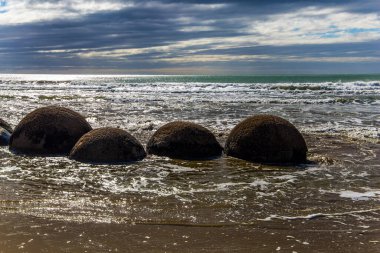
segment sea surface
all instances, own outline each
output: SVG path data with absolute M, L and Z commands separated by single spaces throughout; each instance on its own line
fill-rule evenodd
M 231 129 L 244 118 L 258 114 L 274 114 L 289 120 L 303 133 L 309 148 L 308 163 L 295 166 L 272 166 L 252 163 L 226 156 L 210 161 L 186 161 L 154 156 L 149 156 L 141 162 L 117 166 L 89 165 L 69 160 L 65 157 L 35 157 L 17 156 L 4 147 L 0 147 L 0 252 L 271 252 L 380 252 L 380 75 L 281 76 L 160 76 L 123 75 L 117 76 L 63 75 L 20 75 L 0 74 L 0 117 L 14 126 L 29 112 L 42 106 L 55 105 L 68 107 L 84 115 L 93 127 L 119 127 L 128 131 L 145 145 L 152 134 L 163 124 L 176 120 L 192 121 L 209 128 L 223 145 Z

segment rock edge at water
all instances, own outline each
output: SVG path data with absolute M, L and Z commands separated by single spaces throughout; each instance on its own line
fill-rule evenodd
M 14 132 L 13 131 L 13 130 L 12 126 L 2 119 L 0 117 L 0 128 L 2 128 L 6 130 L 10 133 Z
M 10 138 L 13 131 L 12 127 L 6 122 L 0 118 L 0 146 L 8 146 L 9 144 Z

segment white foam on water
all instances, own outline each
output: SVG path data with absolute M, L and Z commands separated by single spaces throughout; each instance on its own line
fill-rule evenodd
M 305 132 L 318 134 L 320 133 L 324 134 L 341 135 L 348 137 L 353 138 L 364 140 L 369 139 L 373 139 L 377 142 L 380 138 L 380 128 L 373 126 L 361 126 L 347 125 L 344 123 L 338 124 L 335 121 L 335 125 L 330 122 L 322 125 L 309 127 L 304 127 L 303 130 Z
M 170 173 L 178 173 L 191 172 L 195 172 L 199 170 L 187 167 L 179 166 L 177 165 L 167 164 L 166 163 L 165 168 L 168 168 L 170 171 Z
M 252 182 L 249 185 L 252 187 L 258 187 L 261 189 L 259 190 L 263 190 L 267 189 L 268 185 L 270 185 L 270 183 L 264 180 L 256 180 Z
M 317 218 L 331 218 L 339 216 L 350 216 L 354 215 L 372 213 L 380 211 L 380 208 L 373 208 L 375 209 L 359 210 L 346 212 L 334 213 L 314 213 L 306 215 L 296 216 L 285 216 L 274 214 L 271 215 L 265 218 L 259 219 L 258 220 L 262 221 L 283 220 L 309 220 Z
M 278 176 L 272 177 L 275 179 L 284 180 L 283 184 L 284 183 L 293 183 L 297 180 L 297 176 L 293 175 L 280 175 L 282 176 Z
M 0 168 L 0 178 L 5 179 L 11 181 L 20 181 L 21 179 L 13 177 L 12 175 L 15 174 L 19 173 L 22 170 L 19 167 L 15 166 L 5 166 Z
M 356 175 L 359 177 L 363 177 L 364 178 L 370 175 L 368 172 L 364 171 L 365 172 L 362 172 Z
M 229 183 L 224 183 L 216 184 L 214 188 L 215 188 L 216 191 L 227 191 L 231 190 L 232 187 L 239 187 L 243 186 L 246 187 L 250 185 L 247 183 L 235 183 L 227 182 Z
M 348 190 L 344 191 L 337 192 L 338 195 L 343 198 L 347 198 L 351 199 L 355 201 L 364 201 L 372 199 L 376 199 L 380 201 L 380 188 L 379 190 L 375 190 L 375 189 L 371 191 L 361 192 L 357 192 Z

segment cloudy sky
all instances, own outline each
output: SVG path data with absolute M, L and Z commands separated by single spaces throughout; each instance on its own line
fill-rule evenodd
M 123 0 L 0 0 L 0 73 L 65 73 L 184 74 L 245 74 L 380 73 L 380 0 L 292 0 L 237 0 L 233 1 L 223 0 L 139 0 L 133 1 Z

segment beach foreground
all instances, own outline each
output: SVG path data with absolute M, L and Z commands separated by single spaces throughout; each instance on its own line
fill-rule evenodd
M 89 165 L 69 160 L 65 157 L 32 157 L 17 156 L 4 147 L 0 147 L 0 252 L 147 252 L 196 252 L 200 251 L 217 252 L 247 252 L 257 250 L 261 252 L 378 252 L 380 248 L 379 114 L 380 86 L 378 76 L 288 77 L 249 77 L 123 76 L 115 77 L 2 75 L 0 79 L 2 117 L 14 126 L 28 113 L 37 108 L 54 104 L 72 108 L 84 115 L 94 128 L 108 126 L 126 129 L 145 145 L 152 134 L 163 124 L 176 120 L 192 121 L 203 125 L 214 132 L 222 146 L 233 126 L 248 116 L 265 113 L 273 114 L 286 118 L 301 130 L 309 147 L 309 163 L 285 167 L 256 164 L 225 156 L 211 161 L 189 161 L 150 156 L 142 161 L 125 165 Z
M 357 220 L 350 215 L 338 218 L 323 218 L 310 220 L 276 221 L 258 221 L 253 224 L 247 225 L 203 226 L 194 224 L 189 226 L 157 224 L 136 224 L 78 223 L 72 222 L 54 221 L 31 217 L 8 215 L 2 218 L 8 220 L 0 224 L 0 243 L 2 252 L 335 252 L 378 252 L 380 248 L 378 241 L 380 234 L 379 214 L 376 215 L 377 221 L 367 223 L 372 228 L 367 228 L 364 221 L 359 227 L 352 224 L 357 224 Z M 368 219 L 375 218 L 370 215 L 363 215 Z M 9 226 L 10 223 L 17 224 L 17 226 Z M 23 232 L 18 233 L 15 229 Z

